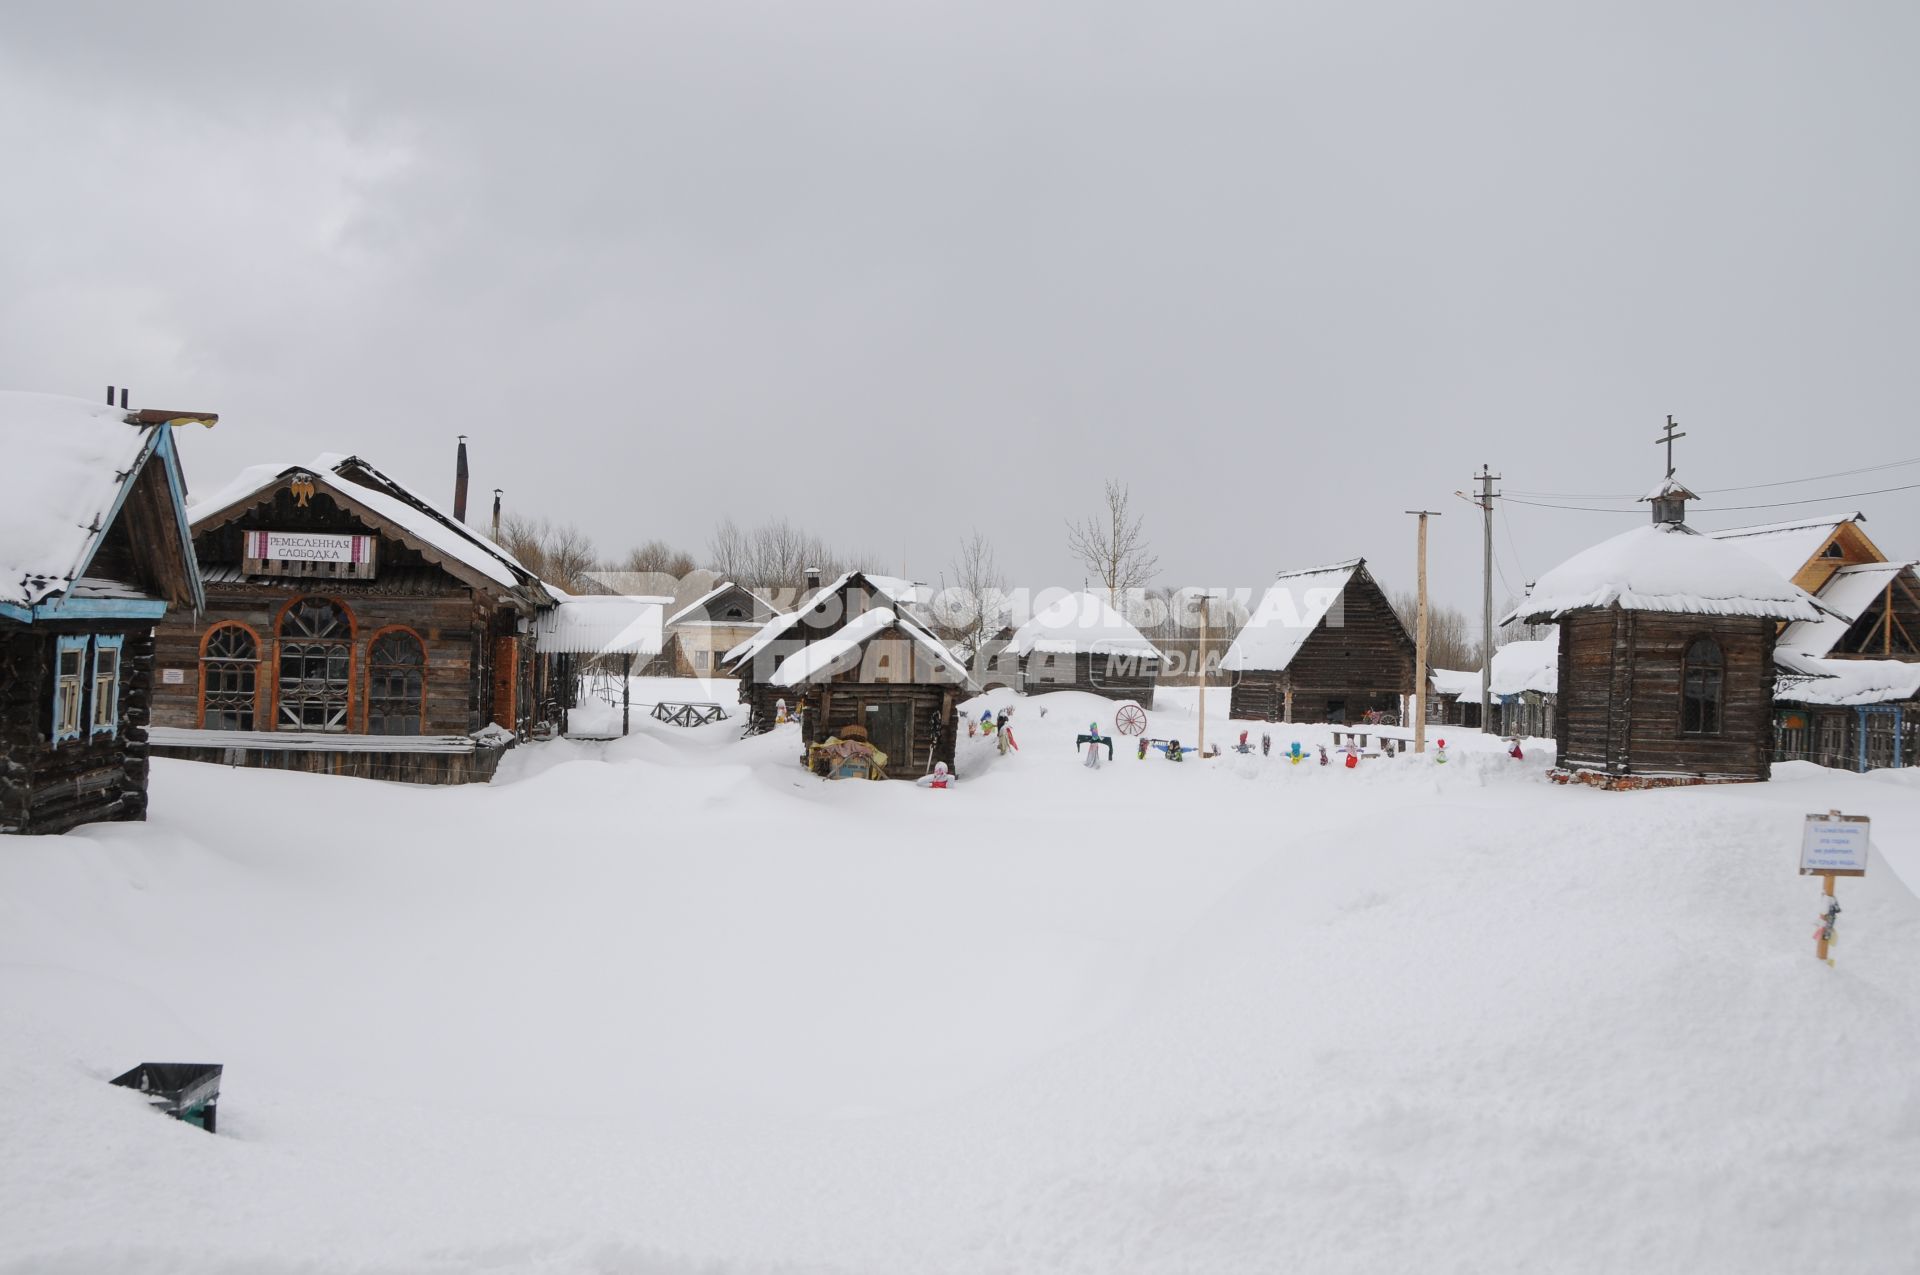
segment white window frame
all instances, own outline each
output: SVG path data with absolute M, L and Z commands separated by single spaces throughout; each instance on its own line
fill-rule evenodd
M 80 739 L 83 735 L 85 693 L 88 668 L 87 653 L 89 638 L 85 636 L 60 636 L 56 638 L 53 688 L 52 742 L 56 747 L 63 742 Z M 75 654 L 75 670 L 71 677 L 63 670 L 68 653 Z
M 90 723 L 89 736 L 118 736 L 121 691 L 124 681 L 124 635 L 95 636 L 93 643 Z M 104 651 L 113 651 L 111 683 L 104 695 L 102 689 L 101 658 Z M 102 707 L 107 708 L 106 721 L 102 721 Z

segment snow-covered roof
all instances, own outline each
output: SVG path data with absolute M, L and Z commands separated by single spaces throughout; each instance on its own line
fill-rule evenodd
M 1553 620 L 1570 611 L 1615 606 L 1642 611 L 1797 620 L 1815 619 L 1822 613 L 1813 598 L 1772 567 L 1728 543 L 1675 524 L 1641 525 L 1580 552 L 1541 577 L 1528 597 L 1501 622 Z
M 775 686 L 792 686 L 812 679 L 816 676 L 843 671 L 840 665 L 847 657 L 856 655 L 860 644 L 896 622 L 896 613 L 890 608 L 876 607 L 851 620 L 835 633 L 811 643 L 784 659 L 768 680 Z
M 132 425 L 124 408 L 65 396 L 25 392 L 0 392 L 0 517 L 0 602 L 29 607 L 65 590 L 93 558 L 127 489 L 154 450 L 161 448 L 168 425 Z
M 664 621 L 668 629 L 684 621 L 690 616 L 721 595 L 740 586 L 730 581 L 721 583 L 674 613 Z M 772 617 L 778 617 L 786 613 L 761 596 L 744 589 L 752 597 L 757 607 L 764 607 Z
M 585 655 L 614 654 L 650 656 L 660 653 L 663 643 L 663 614 L 671 598 L 641 595 L 570 595 L 553 607 L 542 611 L 535 622 L 539 649 L 544 653 Z
M 784 659 L 768 680 L 774 686 L 794 686 L 831 677 L 857 663 L 859 648 L 867 641 L 891 627 L 896 627 L 927 652 L 960 683 L 971 689 L 974 683 L 966 667 L 937 639 L 909 616 L 888 607 L 875 607 L 850 620 L 838 630 L 806 645 Z
M 1557 635 L 1547 638 L 1512 642 L 1496 649 L 1489 672 L 1489 689 L 1493 695 L 1512 695 L 1530 692 L 1552 694 L 1558 691 L 1558 669 L 1559 641 Z
M 1778 653 L 1818 657 L 1828 656 L 1863 612 L 1876 600 L 1883 596 L 1888 584 L 1901 574 L 1912 572 L 1916 564 L 1909 562 L 1859 564 L 1837 570 L 1820 589 L 1818 600 L 1828 613 L 1815 619 L 1792 623 L 1783 630 L 1777 644 Z
M 1896 660 L 1873 660 L 1800 658 L 1791 664 L 1800 675 L 1779 678 L 1775 698 L 1795 703 L 1818 706 L 1846 706 L 1920 699 L 1920 663 Z
M 1764 563 L 1784 578 L 1791 579 L 1828 543 L 1842 525 L 1864 521 L 1864 515 L 1857 512 L 1849 515 L 1828 514 L 1784 522 L 1706 532 L 1711 538 L 1731 542 L 1738 548 Z
M 1467 696 L 1477 696 L 1481 683 L 1481 672 L 1477 670 L 1450 670 L 1437 668 L 1429 671 L 1430 684 L 1435 693 L 1456 697 Z
M 1326 617 L 1356 573 L 1364 566 L 1364 558 L 1341 563 L 1280 573 L 1262 596 L 1260 603 L 1229 648 L 1220 665 L 1223 670 L 1246 671 L 1278 671 L 1286 669 L 1308 639 Z
M 1140 655 L 1153 660 L 1164 660 L 1163 654 L 1100 595 L 1089 590 L 1071 594 L 1045 607 L 1015 630 L 1007 648 L 1022 657 L 1035 651 L 1050 654 L 1111 653 Z
M 460 563 L 508 589 L 536 582 L 534 576 L 508 551 L 357 457 L 325 452 L 306 465 L 265 464 L 248 467 L 212 495 L 191 502 L 188 513 L 197 526 L 277 486 L 287 475 L 297 472 L 311 473 L 331 492 L 395 526 L 437 554 Z
M 813 594 L 807 603 L 784 615 L 777 614 L 757 632 L 727 652 L 722 660 L 722 664 L 733 664 L 752 656 L 799 624 L 803 618 L 829 605 L 829 599 L 840 592 L 858 574 L 901 613 L 910 614 L 932 596 L 929 587 L 896 577 L 868 575 L 858 571 L 845 573 Z

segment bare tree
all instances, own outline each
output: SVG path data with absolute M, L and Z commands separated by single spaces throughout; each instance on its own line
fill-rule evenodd
M 977 528 L 961 544 L 952 568 L 955 584 L 941 592 L 940 619 L 943 636 L 964 660 L 970 660 L 1002 627 L 1007 609 L 1006 584 L 990 542 Z
M 1105 486 L 1106 510 L 1077 523 L 1068 522 L 1068 548 L 1105 587 L 1110 600 L 1149 584 L 1157 570 L 1157 556 L 1151 552 L 1143 530 L 1143 517 L 1131 513 L 1129 488 L 1115 480 L 1108 480 Z
M 692 555 L 656 539 L 647 542 L 630 551 L 621 565 L 622 570 L 630 573 L 664 575 L 678 578 L 687 576 L 696 570 L 697 565 Z
M 746 579 L 748 563 L 747 538 L 732 518 L 725 518 L 715 528 L 709 542 L 709 565 L 722 576 L 750 586 L 757 585 L 759 581 Z
M 798 528 L 785 518 L 778 518 L 746 531 L 729 519 L 720 522 L 709 541 L 709 566 L 719 575 L 751 589 L 784 593 L 790 597 L 802 587 L 807 569 L 818 569 L 826 579 L 878 559 L 873 554 L 843 554 L 832 549 L 821 537 Z
M 1478 626 L 1463 610 L 1438 604 L 1429 596 L 1428 615 L 1429 637 L 1429 667 L 1462 671 L 1478 670 L 1484 663 Z M 1417 613 L 1417 592 L 1403 589 L 1392 596 L 1393 607 L 1410 634 L 1414 632 Z M 1497 642 L 1503 636 L 1513 641 L 1513 634 L 1496 634 Z
M 600 565 L 590 538 L 572 524 L 555 524 L 544 518 L 532 518 L 509 512 L 503 519 L 501 542 L 527 569 L 543 580 L 567 592 L 605 592 L 604 588 L 592 578 Z

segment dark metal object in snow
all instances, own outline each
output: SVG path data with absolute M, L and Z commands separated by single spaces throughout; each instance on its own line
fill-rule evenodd
M 144 1063 L 111 1080 L 114 1085 L 139 1090 L 148 1097 L 150 1105 L 175 1118 L 202 1128 L 211 1134 L 216 1128 L 216 1111 L 223 1066 L 219 1064 L 187 1063 Z

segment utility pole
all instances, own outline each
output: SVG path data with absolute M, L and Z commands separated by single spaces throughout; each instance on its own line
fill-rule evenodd
M 1206 755 L 1205 740 L 1207 677 L 1206 661 L 1207 657 L 1208 625 L 1210 606 L 1210 596 L 1204 589 L 1201 594 L 1201 611 L 1198 668 L 1198 750 L 1200 758 L 1204 760 Z
M 1427 575 L 1427 549 L 1428 517 L 1441 515 L 1439 511 L 1404 511 L 1419 518 L 1418 529 L 1416 638 L 1416 663 L 1414 689 L 1414 751 L 1417 756 L 1425 752 L 1426 713 L 1429 648 L 1429 625 Z
M 1491 731 L 1490 667 L 1494 649 L 1492 637 L 1493 513 L 1493 500 L 1497 494 L 1491 487 L 1501 476 L 1492 474 L 1489 466 L 1483 463 L 1482 471 L 1474 478 L 1481 484 L 1477 502 L 1483 514 L 1483 655 L 1481 675 L 1481 731 Z

